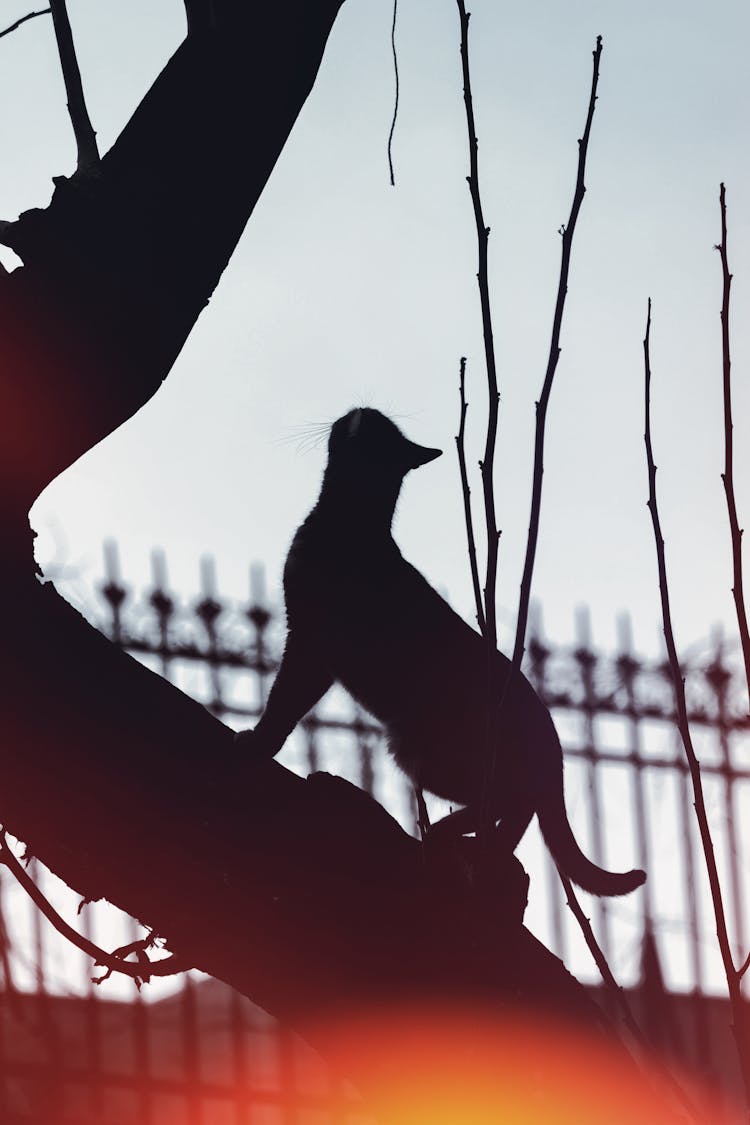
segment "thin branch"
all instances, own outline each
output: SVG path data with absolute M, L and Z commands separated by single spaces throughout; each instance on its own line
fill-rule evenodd
M 388 139 L 387 148 L 390 179 L 390 185 L 395 187 L 395 180 L 392 156 L 392 143 L 397 120 L 399 104 L 399 76 L 398 61 L 395 38 L 398 4 L 398 0 L 394 0 L 391 33 L 391 44 L 394 69 L 395 91 L 393 115 Z
M 522 579 L 512 664 L 504 687 L 501 707 L 513 677 L 520 669 L 524 653 L 534 564 L 540 523 L 546 417 L 554 377 L 561 352 L 560 337 L 567 293 L 573 238 L 585 191 L 586 158 L 596 104 L 602 49 L 602 36 L 597 36 L 593 57 L 591 89 L 583 136 L 578 140 L 579 150 L 576 182 L 568 223 L 561 228 L 562 248 L 560 271 L 547 366 L 541 396 L 536 405 L 536 426 L 531 508 L 526 554 Z M 579 926 L 587 946 L 606 986 L 613 995 L 622 1019 L 630 1034 L 644 1052 L 650 1053 L 650 1046 L 635 1019 L 625 993 L 615 978 L 567 875 L 558 867 L 558 872 L 566 897 L 567 904 Z M 696 1110 L 683 1090 L 666 1068 L 662 1068 L 662 1079 L 686 1111 L 695 1116 Z
M 89 172 L 98 168 L 100 161 L 96 138 L 87 110 L 76 53 L 66 7 L 66 0 L 50 0 L 50 5 L 66 91 L 68 109 L 77 145 L 78 155 L 77 172 Z
M 737 974 L 740 979 L 745 975 L 747 971 L 750 966 L 750 953 L 748 953 L 747 957 L 740 968 L 738 969 Z
M 561 351 L 560 338 L 566 299 L 574 233 L 586 189 L 585 184 L 586 161 L 592 124 L 595 110 L 603 44 L 599 34 L 594 49 L 590 96 L 583 134 L 578 143 L 578 165 L 573 199 L 567 225 L 561 228 L 562 246 L 559 278 L 546 371 L 540 398 L 536 405 L 535 442 L 531 506 L 525 561 L 521 584 L 513 656 L 500 703 L 501 709 L 513 678 L 520 672 L 525 647 L 534 565 L 539 532 L 544 464 L 544 445 L 547 411 L 554 378 Z M 609 966 L 588 919 L 582 909 L 569 879 L 560 871 L 560 876 L 566 895 L 567 903 L 580 927 L 587 945 L 606 985 L 613 993 L 626 1025 L 639 1042 L 643 1043 L 643 1037 L 636 1024 L 628 1003 Z
M 582 909 L 569 878 L 560 867 L 557 867 L 559 877 L 566 895 L 567 905 L 576 919 L 605 985 L 613 995 L 624 1025 L 645 1056 L 649 1058 L 652 1068 L 655 1063 L 652 1046 L 644 1035 L 635 1018 L 625 992 L 614 976 L 598 943 L 589 919 Z M 696 1120 L 701 1119 L 701 1115 L 684 1090 L 675 1079 L 666 1065 L 655 1061 L 661 1078 L 671 1093 L 689 1115 Z
M 464 0 L 457 0 L 461 29 L 461 53 L 465 110 L 469 143 L 470 173 L 467 179 L 472 201 L 477 235 L 478 255 L 478 268 L 477 277 L 480 299 L 489 402 L 488 421 L 484 457 L 481 463 L 487 540 L 487 561 L 484 594 L 485 635 L 487 643 L 488 661 L 493 667 L 497 645 L 495 605 L 499 533 L 497 528 L 494 489 L 494 459 L 497 435 L 499 397 L 488 276 L 488 245 L 490 230 L 485 224 L 480 193 L 478 163 L 478 146 L 472 97 L 468 47 L 468 35 L 470 15 L 466 10 Z
M 593 53 L 593 71 L 589 104 L 583 136 L 579 140 L 578 168 L 574 196 L 567 225 L 561 228 L 562 238 L 561 264 L 546 373 L 540 398 L 536 405 L 536 429 L 531 508 L 526 554 L 522 579 L 513 658 L 513 669 L 520 669 L 524 650 L 530 600 L 532 579 L 539 528 L 542 490 L 545 425 L 548 405 L 555 373 L 561 351 L 560 336 L 567 292 L 573 238 L 578 217 L 586 189 L 584 180 L 589 139 L 596 103 L 602 45 L 602 37 L 598 35 Z
M 723 899 L 704 796 L 699 762 L 695 752 L 688 723 L 684 680 L 679 663 L 673 630 L 665 560 L 665 546 L 658 512 L 656 490 L 656 466 L 654 462 L 651 432 L 650 399 L 651 372 L 650 355 L 651 301 L 649 297 L 645 336 L 643 342 L 645 378 L 645 440 L 649 486 L 648 508 L 651 514 L 656 549 L 659 585 L 664 634 L 675 697 L 677 723 L 689 769 L 693 791 L 694 805 L 709 883 L 716 925 L 716 932 L 727 983 L 733 1019 L 732 1027 L 736 1043 L 746 1096 L 748 1112 L 750 1116 L 750 1054 L 740 976 L 734 965 L 728 935 Z
M 80 950 L 92 958 L 96 966 L 104 966 L 107 970 L 102 977 L 92 978 L 97 984 L 115 972 L 131 977 L 138 985 L 154 976 L 165 977 L 186 971 L 190 967 L 174 954 L 155 962 L 146 955 L 146 949 L 154 943 L 153 931 L 145 938 L 109 953 L 73 929 L 56 911 L 39 889 L 11 850 L 5 832 L 0 829 L 0 863 L 5 865 L 42 913 L 60 934 Z M 137 962 L 128 962 L 124 958 L 131 954 L 137 954 Z
M 569 878 L 558 865 L 558 874 L 566 896 L 567 904 L 578 923 L 585 940 L 603 980 L 613 993 L 623 1021 L 630 1032 L 639 1043 L 645 1046 L 645 1039 L 635 1019 L 624 991 L 615 978 L 593 932 L 590 920 L 583 911 Z
M 744 595 L 742 563 L 742 542 L 743 530 L 739 526 L 734 487 L 733 464 L 733 432 L 731 390 L 731 362 L 729 328 L 729 310 L 732 275 L 729 270 L 727 247 L 727 222 L 725 186 L 722 182 L 720 186 L 721 242 L 717 248 L 720 252 L 723 280 L 723 291 L 721 315 L 722 336 L 723 384 L 725 463 L 722 479 L 725 491 L 732 547 L 733 581 L 732 593 L 734 599 L 743 655 L 747 683 L 750 689 L 750 635 Z
M 485 633 L 485 621 L 479 577 L 470 497 L 471 493 L 465 459 L 465 421 L 468 405 L 465 396 L 465 379 L 466 357 L 461 357 L 459 381 L 460 409 L 459 431 L 455 439 L 457 448 L 464 509 L 468 551 L 476 609 L 476 617 L 480 632 Z
M 49 8 L 33 11 L 18 19 L 12 24 L 0 31 L 0 38 L 10 34 L 26 22 L 37 17 L 51 13 L 51 8 Z
M 544 445 L 547 411 L 554 378 L 561 351 L 560 338 L 566 299 L 574 233 L 585 192 L 586 159 L 596 103 L 602 50 L 602 36 L 597 36 L 593 57 L 591 90 L 583 134 L 578 143 L 578 165 L 573 199 L 567 225 L 561 228 L 562 246 L 559 278 L 546 371 L 540 398 L 536 405 L 536 424 L 531 506 L 525 561 L 521 585 L 512 664 L 504 686 L 501 708 L 513 678 L 520 670 L 524 653 L 534 565 L 539 532 L 544 464 Z M 617 982 L 568 877 L 558 868 L 559 875 L 566 895 L 567 904 L 579 925 L 585 940 L 605 984 L 613 994 L 625 1024 L 635 1039 L 644 1047 L 645 1042 L 622 989 Z
M 497 649 L 496 598 L 499 532 L 497 525 L 494 484 L 494 464 L 498 425 L 499 397 L 488 275 L 488 246 L 490 230 L 485 224 L 479 186 L 478 146 L 471 88 L 468 37 L 470 15 L 466 10 L 464 0 L 457 0 L 461 30 L 460 49 L 463 79 L 463 90 L 469 147 L 470 174 L 467 178 L 472 202 L 477 236 L 478 262 L 477 280 L 479 289 L 488 395 L 488 416 L 484 456 L 480 464 L 483 492 L 487 548 L 484 592 L 484 636 L 486 644 L 486 689 L 487 697 L 485 743 L 485 775 L 479 812 L 479 834 L 489 843 L 495 821 L 490 801 L 495 763 L 498 717 L 497 709 L 493 704 L 496 689 Z

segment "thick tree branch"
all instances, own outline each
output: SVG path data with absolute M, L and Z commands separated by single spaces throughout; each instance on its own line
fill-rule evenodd
M 68 110 L 76 141 L 78 154 L 76 170 L 80 173 L 91 173 L 99 167 L 99 155 L 95 132 L 91 123 L 86 105 L 78 62 L 66 6 L 66 0 L 50 0 L 50 5 L 66 91 Z
M 136 982 L 138 986 L 154 977 L 162 977 L 186 971 L 190 966 L 171 955 L 158 961 L 151 961 L 145 949 L 153 942 L 153 935 L 146 939 L 133 942 L 111 952 L 106 951 L 78 932 L 65 921 L 42 893 L 13 853 L 4 831 L 0 828 L 0 863 L 5 865 L 39 910 L 63 937 L 82 952 L 93 959 L 94 965 L 106 967 L 105 977 L 95 979 L 98 983 L 115 972 L 128 976 Z M 127 961 L 127 957 L 134 954 L 138 957 L 135 963 Z
M 526 886 L 511 858 L 494 896 L 477 898 L 466 878 L 465 857 L 425 864 L 421 849 L 375 802 L 348 783 L 319 774 L 304 782 L 273 761 L 253 765 L 237 757 L 231 731 L 168 683 L 113 647 L 53 591 L 31 579 L 15 582 L 8 640 L 15 654 L 2 683 L 0 762 L 3 778 L 0 807 L 5 826 L 70 886 L 89 899 L 105 897 L 161 934 L 180 959 L 219 977 L 298 1029 L 316 1015 L 415 997 L 476 999 L 493 1005 L 515 995 L 528 1003 L 597 1021 L 589 1001 L 560 963 L 521 928 Z M 42 691 L 45 707 L 34 705 Z
M 165 378 L 226 265 L 311 88 L 341 0 L 289 0 L 283 6 L 225 0 L 217 10 L 217 28 L 208 36 L 189 36 L 158 77 L 94 177 L 60 179 L 48 209 L 33 210 L 0 231 L 0 238 L 20 255 L 25 266 L 0 279 L 0 337 L 3 343 L 4 377 L 0 390 L 0 410 L 9 439 L 0 451 L 0 512 L 14 510 L 19 517 L 51 479 L 140 408 Z

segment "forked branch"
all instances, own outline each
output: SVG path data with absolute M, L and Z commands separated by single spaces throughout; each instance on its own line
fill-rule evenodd
M 78 155 L 77 172 L 89 172 L 98 168 L 100 159 L 94 130 L 89 117 L 85 101 L 80 73 L 65 0 L 50 0 L 50 5 L 66 91 L 68 109 L 77 145 Z
M 489 230 L 485 227 L 479 189 L 476 131 L 474 121 L 468 50 L 468 31 L 469 17 L 462 0 L 458 0 L 461 23 L 461 45 L 466 113 L 470 152 L 470 171 L 469 182 L 477 230 L 479 251 L 479 284 L 489 395 L 489 413 L 485 454 L 482 471 L 488 544 L 487 581 L 484 592 L 485 625 L 482 629 L 482 604 L 464 453 L 465 403 L 465 358 L 460 359 L 460 422 L 457 443 L 471 571 L 479 623 L 487 640 L 489 657 L 493 662 L 496 648 L 495 595 L 498 538 L 492 472 L 497 426 L 498 397 L 487 267 L 487 247 Z M 540 520 L 545 428 L 548 404 L 560 353 L 560 337 L 566 298 L 574 232 L 585 192 L 586 159 L 596 102 L 602 49 L 602 37 L 598 35 L 593 53 L 593 68 L 590 97 L 583 133 L 580 139 L 576 182 L 568 223 L 562 229 L 562 254 L 547 366 L 540 399 L 537 408 L 531 510 L 512 664 L 502 692 L 499 708 L 489 707 L 487 768 L 485 794 L 492 791 L 496 754 L 494 732 L 512 680 L 520 670 L 524 650 L 533 572 Z M 623 993 L 617 984 L 569 880 L 561 875 L 569 906 L 581 929 L 585 940 L 606 984 L 613 989 L 626 1024 L 637 1037 L 641 1036 Z M 492 825 L 492 812 L 486 799 L 480 812 L 480 824 L 486 833 Z M 493 684 L 489 675 L 490 699 Z
M 115 971 L 133 979 L 138 987 L 154 976 L 163 977 L 178 974 L 191 967 L 174 955 L 153 962 L 146 952 L 156 941 L 153 932 L 146 937 L 110 952 L 105 951 L 73 928 L 62 918 L 42 893 L 14 854 L 8 843 L 6 833 L 0 829 L 0 863 L 6 866 L 40 911 L 61 935 L 81 951 L 92 958 L 95 965 L 104 967 L 107 971 L 100 977 L 91 979 L 99 984 Z M 137 957 L 135 962 L 125 960 L 130 955 Z
M 478 161 L 478 145 L 472 97 L 468 37 L 470 15 L 466 10 L 464 0 L 457 0 L 460 19 L 461 38 L 460 49 L 463 79 L 463 91 L 469 147 L 470 172 L 467 178 L 474 212 L 478 251 L 478 279 L 488 392 L 488 420 L 484 455 L 481 465 L 487 545 L 487 554 L 484 593 L 484 632 L 487 644 L 488 664 L 494 666 L 494 656 L 497 646 L 496 610 L 496 590 L 499 532 L 497 527 L 494 488 L 494 464 L 499 412 L 499 396 L 488 275 L 488 247 L 490 228 L 485 225 L 480 192 Z

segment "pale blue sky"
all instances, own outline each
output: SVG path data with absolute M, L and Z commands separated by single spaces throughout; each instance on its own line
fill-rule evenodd
M 750 288 L 750 163 L 747 140 L 750 82 L 744 58 L 750 19 L 744 3 L 500 3 L 474 0 L 472 51 L 486 218 L 492 227 L 491 262 L 502 403 L 498 468 L 501 545 L 499 600 L 510 621 L 514 614 L 527 525 L 534 405 L 543 377 L 560 249 L 557 229 L 568 215 L 596 34 L 605 36 L 600 95 L 590 150 L 587 194 L 576 238 L 562 354 L 549 419 L 542 529 L 534 587 L 551 638 L 568 638 L 576 604 L 590 603 L 597 640 L 610 641 L 617 611 L 631 609 L 640 646 L 653 652 L 658 644 L 658 611 L 642 442 L 642 339 L 647 295 L 653 297 L 654 435 L 679 637 L 686 645 L 732 614 L 721 470 L 718 231 L 718 183 L 727 181 L 733 268 L 738 500 L 744 512 L 750 506 L 746 307 Z M 117 536 L 129 578 L 146 582 L 150 547 L 164 546 L 176 590 L 194 590 L 200 553 L 214 551 L 224 591 L 243 597 L 250 560 L 263 559 L 276 587 L 289 535 L 314 500 L 325 451 L 300 452 L 287 439 L 296 427 L 337 417 L 354 403 L 370 403 L 394 414 L 414 439 L 443 447 L 448 455 L 408 480 L 395 527 L 402 549 L 470 617 L 471 602 L 454 453 L 458 357 L 468 354 L 470 459 L 480 455 L 485 400 L 458 51 L 458 21 L 454 0 L 401 0 L 398 27 L 402 103 L 395 138 L 396 188 L 388 185 L 385 143 L 392 110 L 391 0 L 346 0 L 316 85 L 221 284 L 163 389 L 141 413 L 49 487 L 33 511 L 43 553 L 51 550 L 50 528 L 62 528 L 71 560 L 97 577 L 102 538 Z M 73 170 L 74 154 L 50 23 L 42 17 L 0 42 L 1 137 L 6 169 L 0 185 L 0 217 L 47 201 L 52 174 Z M 184 31 L 180 0 L 69 0 L 91 114 L 105 150 Z M 8 23 L 28 6 L 3 2 Z

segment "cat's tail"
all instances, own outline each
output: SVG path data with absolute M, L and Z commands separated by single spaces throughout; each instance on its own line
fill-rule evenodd
M 630 893 L 645 882 L 646 876 L 644 871 L 637 869 L 619 873 L 610 872 L 599 867 L 588 859 L 579 848 L 568 820 L 561 790 L 559 794 L 553 793 L 537 807 L 537 815 L 542 834 L 549 849 L 559 868 L 574 883 L 589 893 L 601 896 L 616 896 Z

